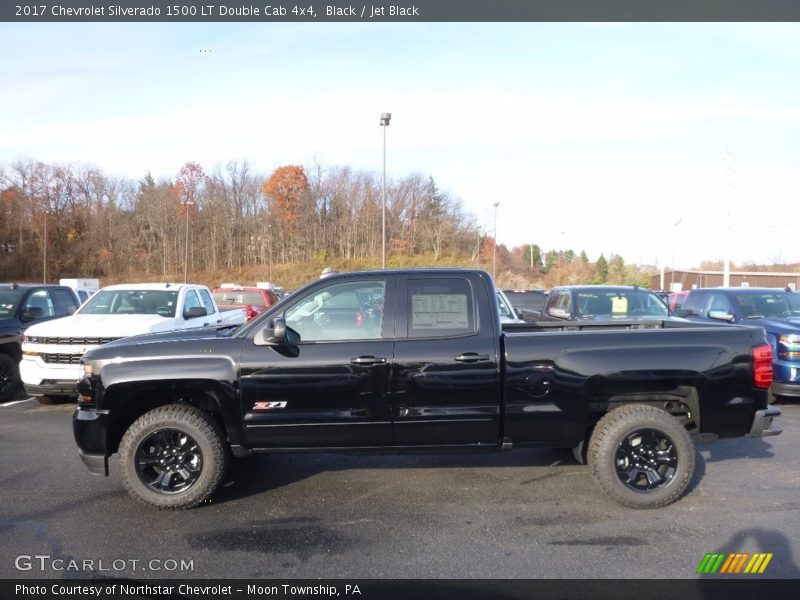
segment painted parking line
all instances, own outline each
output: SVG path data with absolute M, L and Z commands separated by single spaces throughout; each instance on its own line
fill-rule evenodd
M 34 401 L 34 398 L 25 398 L 27 399 L 13 401 L 0 404 L 0 407 L 8 407 L 22 403 Z

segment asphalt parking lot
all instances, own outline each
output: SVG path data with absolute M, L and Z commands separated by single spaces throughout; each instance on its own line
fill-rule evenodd
M 102 565 L 114 575 L 141 578 L 577 578 L 693 578 L 704 555 L 710 552 L 768 552 L 774 555 L 764 575 L 773 578 L 800 578 L 800 404 L 781 404 L 783 434 L 774 438 L 722 440 L 698 447 L 698 472 L 687 496 L 667 508 L 647 511 L 632 511 L 607 500 L 569 451 L 525 450 L 486 454 L 390 455 L 261 455 L 234 462 L 224 487 L 207 505 L 184 512 L 159 512 L 134 502 L 123 490 L 112 459 L 110 478 L 92 478 L 78 458 L 71 431 L 72 405 L 41 407 L 31 399 L 0 408 L 0 578 L 89 578 Z

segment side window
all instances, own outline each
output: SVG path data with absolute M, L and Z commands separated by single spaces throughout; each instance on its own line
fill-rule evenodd
M 687 297 L 682 309 L 685 310 L 687 315 L 705 316 L 705 312 L 704 310 L 708 294 L 704 293 L 700 293 L 694 294 L 690 293 Z
M 409 315 L 407 337 L 431 337 L 470 334 L 476 332 L 476 322 L 474 311 L 472 291 L 468 280 L 459 278 L 429 280 L 425 279 L 408 279 L 408 288 L 407 307 Z
M 54 300 L 56 316 L 65 316 L 70 314 L 70 308 L 78 308 L 72 294 L 68 291 L 63 289 L 54 289 L 50 291 Z
M 208 290 L 200 288 L 198 292 L 200 296 L 203 308 L 205 307 L 208 315 L 213 315 L 215 311 L 214 304 Z
M 194 289 L 190 289 L 186 291 L 184 299 L 184 312 L 192 308 L 203 306 L 200 302 Z
M 31 294 L 27 299 L 25 309 L 33 313 L 36 318 L 56 316 L 54 305 L 49 292 L 46 290 L 40 290 Z
M 374 280 L 342 283 L 326 287 L 304 298 L 285 312 L 286 325 L 298 333 L 302 342 L 380 339 L 382 335 L 385 288 L 385 280 Z

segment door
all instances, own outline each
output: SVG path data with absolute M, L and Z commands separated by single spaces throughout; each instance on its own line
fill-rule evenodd
M 392 282 L 391 278 L 354 276 L 322 282 L 299 298 L 282 313 L 295 341 L 271 346 L 262 333 L 271 323 L 255 331 L 252 342 L 245 343 L 241 364 L 240 380 L 246 433 L 249 443 L 256 447 L 366 447 L 394 445 L 391 422 L 390 377 L 393 362 L 394 334 Z
M 456 275 L 436 277 L 409 278 L 398 283 L 402 289 L 398 295 L 398 337 L 395 348 L 393 414 L 395 438 L 398 444 L 411 446 L 489 443 L 498 443 L 500 427 L 500 381 L 498 349 L 499 332 L 493 328 L 497 318 L 488 312 L 495 306 L 484 301 L 482 309 L 475 302 L 476 293 L 488 297 L 489 292 L 482 279 Z

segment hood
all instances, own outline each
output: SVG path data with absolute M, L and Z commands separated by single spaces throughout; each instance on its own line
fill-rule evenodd
M 190 344 L 192 351 L 196 350 L 199 341 L 206 340 L 216 340 L 222 337 L 228 337 L 237 328 L 232 326 L 217 327 L 216 326 L 199 328 L 167 331 L 166 332 L 138 335 L 113 341 L 88 351 L 84 356 L 85 359 L 94 360 L 112 357 L 117 355 L 120 348 L 130 348 L 147 346 L 147 355 L 159 354 L 163 351 L 159 347 L 170 350 L 175 346 Z
M 86 337 L 126 337 L 146 333 L 170 330 L 175 328 L 176 319 L 147 314 L 107 315 L 87 314 L 75 314 L 70 316 L 52 320 L 32 326 L 25 332 L 30 336 L 67 337 L 81 336 Z
M 795 317 L 775 318 L 766 317 L 759 319 L 746 319 L 741 322 L 744 324 L 763 327 L 768 333 L 777 334 L 796 334 L 800 333 L 800 318 Z
M 20 321 L 15 318 L 8 317 L 0 318 L 0 335 L 5 334 L 15 334 L 19 333 L 23 328 L 24 330 L 24 325 L 20 323 Z

